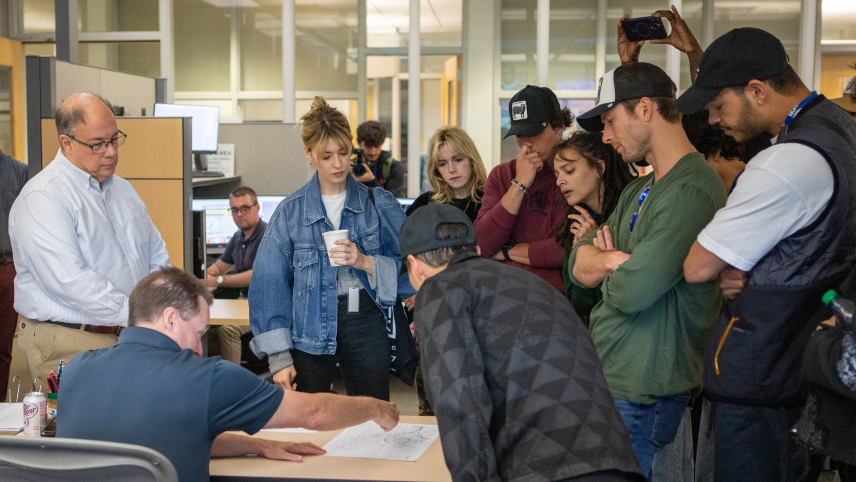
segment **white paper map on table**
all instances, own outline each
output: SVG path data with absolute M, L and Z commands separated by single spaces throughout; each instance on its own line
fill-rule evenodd
M 415 462 L 439 436 L 438 426 L 434 425 L 408 424 L 399 424 L 389 432 L 385 432 L 374 422 L 367 422 L 344 430 L 323 447 L 327 451 L 326 456 L 363 458 Z

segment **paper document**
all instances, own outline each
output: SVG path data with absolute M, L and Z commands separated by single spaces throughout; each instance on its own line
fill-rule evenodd
M 398 461 L 416 461 L 439 436 L 438 426 L 434 425 L 408 424 L 399 424 L 389 432 L 384 432 L 375 422 L 367 422 L 360 425 L 348 428 L 344 430 L 327 444 L 323 448 L 327 451 L 326 456 L 365 458 Z
M 23 403 L 0 403 L 0 430 L 5 431 L 13 431 L 22 430 L 24 425 L 23 408 Z
M 300 428 L 279 428 L 275 429 L 263 429 L 260 431 L 267 432 L 293 433 L 317 433 L 317 431 Z

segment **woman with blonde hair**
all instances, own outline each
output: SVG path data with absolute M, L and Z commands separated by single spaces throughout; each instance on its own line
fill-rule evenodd
M 475 220 L 481 205 L 484 184 L 487 177 L 486 170 L 476 147 L 469 135 L 461 127 L 450 126 L 441 128 L 435 133 L 429 143 L 429 157 L 427 172 L 433 190 L 420 195 L 406 211 L 408 216 L 420 207 L 434 202 L 454 205 L 464 211 L 473 222 Z
M 405 277 L 398 276 L 401 263 L 398 241 L 398 232 L 405 218 L 400 205 L 392 194 L 380 188 L 368 188 L 356 181 L 350 173 L 352 137 L 347 117 L 316 96 L 310 111 L 303 116 L 302 136 L 306 155 L 316 172 L 308 183 L 284 199 L 273 213 L 258 251 L 249 292 L 250 320 L 255 336 L 250 346 L 260 359 L 267 355 L 274 382 L 284 388 L 312 393 L 329 391 L 336 362 L 341 366 L 347 395 L 364 395 L 389 401 L 389 344 L 383 310 L 389 309 L 401 295 L 410 296 L 414 291 Z M 336 241 L 336 247 L 327 250 L 322 234 L 336 230 L 348 230 L 347 238 Z

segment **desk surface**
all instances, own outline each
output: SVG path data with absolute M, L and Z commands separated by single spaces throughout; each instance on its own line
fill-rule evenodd
M 248 300 L 238 300 L 216 299 L 210 309 L 210 325 L 249 325 L 249 313 Z
M 210 466 L 210 474 L 213 480 L 228 480 L 233 477 L 261 479 L 350 480 L 450 482 L 451 476 L 445 464 L 439 437 L 416 462 L 407 462 L 352 458 L 313 456 L 304 457 L 303 462 L 297 463 L 268 460 L 257 457 L 245 457 L 212 459 Z M 341 431 L 310 433 L 289 433 L 261 431 L 253 437 L 298 442 L 308 441 L 322 447 Z M 407 423 L 436 424 L 436 417 L 402 416 L 400 422 Z

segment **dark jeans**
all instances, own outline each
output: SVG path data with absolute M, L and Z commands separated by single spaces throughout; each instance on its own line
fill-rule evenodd
M 568 479 L 565 479 L 558 482 L 637 482 L 646 480 L 641 475 L 628 473 L 617 470 L 607 470 L 586 474 Z
M 364 289 L 360 291 L 359 313 L 347 313 L 347 296 L 340 296 L 338 303 L 337 348 L 335 355 L 313 355 L 295 349 L 291 350 L 296 372 L 295 382 L 299 391 L 310 393 L 329 392 L 336 362 L 340 364 L 347 394 L 351 396 L 366 396 L 389 401 L 389 371 L 390 363 L 389 342 L 384 315 Z
M 9 372 L 11 364 L 13 339 L 17 323 L 17 314 L 13 308 L 14 280 L 16 273 L 13 263 L 4 263 L 0 257 L 0 388 L 3 392 L 0 401 L 6 398 Z
M 739 405 L 717 402 L 715 406 L 714 431 L 715 447 L 714 476 L 716 482 L 753 482 L 757 481 L 790 482 L 815 482 L 819 474 L 816 457 L 811 457 L 788 436 L 791 429 L 799 418 L 803 410 L 803 406 L 759 406 Z

